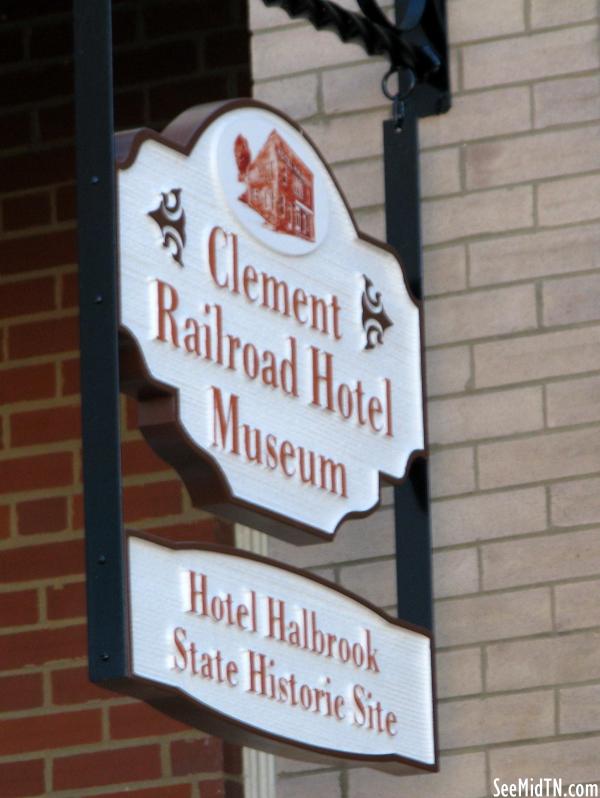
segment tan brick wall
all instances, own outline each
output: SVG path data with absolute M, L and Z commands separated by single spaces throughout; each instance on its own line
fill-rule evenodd
M 420 124 L 425 284 L 440 733 L 442 773 L 399 779 L 364 769 L 338 770 L 281 761 L 278 798 L 325 794 L 330 798 L 483 798 L 493 793 L 494 779 L 555 776 L 570 782 L 600 782 L 600 335 L 600 56 L 598 0 L 501 0 L 448 0 L 454 106 L 449 114 Z M 381 122 L 389 112 L 378 86 L 386 66 L 323 31 L 319 33 L 256 0 L 250 0 L 255 96 L 277 105 L 301 121 L 331 163 L 364 231 L 384 236 Z M 299 550 L 274 542 L 270 554 L 312 568 L 390 609 L 395 610 L 391 493 L 386 489 L 383 507 L 371 520 L 343 527 L 336 543 Z

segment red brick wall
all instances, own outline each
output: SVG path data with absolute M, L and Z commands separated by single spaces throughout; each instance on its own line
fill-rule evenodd
M 87 681 L 81 457 L 78 382 L 78 339 L 73 128 L 73 80 L 70 0 L 7 1 L 0 6 L 0 714 L 0 797 L 126 795 L 137 798 L 237 798 L 242 795 L 240 751 L 166 718 L 141 703 L 94 687 Z M 116 114 L 118 128 L 146 125 L 159 127 L 189 105 L 249 93 L 248 41 L 244 0 L 189 0 L 129 1 L 114 3 Z M 193 509 L 176 475 L 151 452 L 136 431 L 134 404 L 123 404 L 123 455 L 125 516 L 128 524 L 178 537 L 231 540 L 231 529 Z

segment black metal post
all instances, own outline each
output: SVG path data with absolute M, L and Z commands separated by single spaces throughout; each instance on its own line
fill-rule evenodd
M 122 542 L 122 521 L 116 268 L 116 245 L 111 4 L 111 0 L 74 0 L 79 260 L 80 298 L 81 372 L 85 506 L 89 670 L 91 681 L 102 682 L 123 676 L 126 671 L 125 587 Z
M 418 129 L 418 101 L 413 92 L 405 101 L 405 116 L 402 131 L 398 131 L 392 119 L 384 123 L 385 196 L 386 212 L 386 240 L 397 249 L 404 263 L 411 289 L 417 299 L 422 299 L 422 277 Z M 431 540 L 427 460 L 418 460 L 413 464 L 408 479 L 395 489 L 395 511 L 398 613 L 402 619 L 433 631 Z

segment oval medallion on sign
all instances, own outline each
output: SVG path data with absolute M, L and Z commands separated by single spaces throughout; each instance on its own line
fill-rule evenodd
M 287 255 L 303 255 L 317 248 L 328 233 L 329 205 L 322 166 L 312 149 L 298 131 L 281 117 L 266 110 L 258 115 L 255 108 L 240 108 L 222 117 L 216 124 L 214 170 L 216 182 L 221 186 L 231 210 L 247 231 L 271 248 Z

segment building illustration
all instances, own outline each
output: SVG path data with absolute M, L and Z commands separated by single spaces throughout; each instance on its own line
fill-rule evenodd
M 312 172 L 294 152 L 277 131 L 273 130 L 253 161 L 247 139 L 241 133 L 235 140 L 234 148 L 239 180 L 245 183 L 246 189 L 239 199 L 262 216 L 267 226 L 274 231 L 299 237 L 311 242 L 315 240 L 314 182 Z

